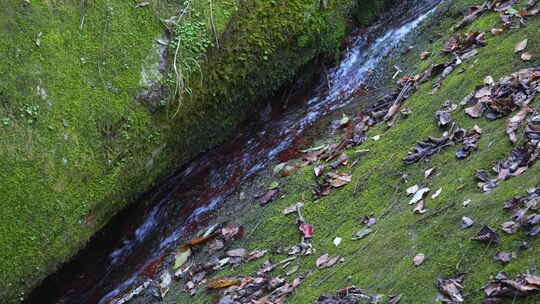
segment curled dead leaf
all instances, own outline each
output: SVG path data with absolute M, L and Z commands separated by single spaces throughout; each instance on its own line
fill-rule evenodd
M 525 50 L 528 44 L 528 39 L 525 39 L 521 41 L 515 46 L 515 48 L 514 52 L 517 53 L 522 51 Z
M 420 253 L 418 254 L 413 258 L 413 262 L 415 266 L 419 266 L 419 265 L 423 264 L 426 258 L 424 254 Z

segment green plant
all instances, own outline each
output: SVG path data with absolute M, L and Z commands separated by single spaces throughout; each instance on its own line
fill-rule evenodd
M 19 117 L 24 120 L 29 124 L 33 124 L 37 119 L 39 115 L 40 111 L 40 109 L 39 105 L 31 105 L 25 104 L 24 106 L 19 109 Z
M 8 117 L 2 117 L 4 118 L 0 118 L 0 123 L 5 126 L 6 126 L 10 125 L 11 121 L 12 120 Z
M 175 86 L 173 97 L 178 100 L 178 106 L 173 117 L 177 114 L 182 101 L 186 95 L 191 95 L 191 91 L 189 87 L 189 75 L 201 71 L 200 61 L 208 49 L 214 45 L 210 37 L 210 33 L 207 28 L 206 23 L 202 21 L 202 16 L 198 10 L 194 9 L 190 1 L 184 1 L 184 8 L 179 16 L 174 32 L 175 38 L 171 40 L 169 47 L 174 51 L 173 65 L 176 77 Z

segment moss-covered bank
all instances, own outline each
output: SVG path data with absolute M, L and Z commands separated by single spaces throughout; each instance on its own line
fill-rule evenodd
M 283 210 L 299 201 L 304 201 L 303 214 L 306 220 L 314 225 L 313 247 L 317 250 L 310 256 L 300 258 L 300 268 L 294 275 L 286 276 L 289 269 L 277 268 L 271 273 L 291 280 L 298 274 L 305 274 L 306 278 L 287 303 L 312 303 L 323 293 L 334 293 L 345 286 L 355 285 L 365 290 L 366 294 L 403 295 L 402 303 L 440 303 L 440 294 L 435 285 L 438 279 L 454 278 L 461 273 L 465 274 L 463 295 L 466 303 L 481 303 L 485 296 L 482 287 L 500 271 L 505 271 L 512 279 L 518 274 L 530 272 L 538 275 L 539 245 L 538 237 L 526 237 L 522 231 L 515 234 L 504 234 L 500 228 L 502 223 L 508 221 L 511 213 L 503 210 L 504 203 L 515 195 L 524 195 L 527 189 L 539 183 L 540 165 L 536 164 L 522 175 L 500 183 L 494 191 L 488 194 L 478 191 L 473 173 L 478 169 L 490 169 L 497 160 L 505 159 L 513 148 L 505 132 L 505 120 L 472 119 L 464 113 L 462 107 L 451 115 L 462 127 L 468 129 L 477 124 L 484 130 L 476 152 L 466 160 L 456 160 L 455 156 L 458 146 L 449 148 L 420 163 L 410 166 L 403 164 L 402 159 L 416 142 L 430 136 L 439 137 L 442 133 L 435 123 L 434 114 L 448 100 L 458 103 L 484 81 L 485 77 L 490 75 L 496 80 L 522 68 L 538 66 L 540 62 L 540 17 L 531 17 L 526 27 L 511 29 L 499 36 L 488 34 L 487 46 L 478 49 L 479 55 L 468 60 L 446 78 L 438 92 L 432 92 L 433 81 L 425 84 L 405 103 L 413 111 L 408 118 L 399 120 L 396 126 L 389 130 L 383 124 L 370 131 L 368 136 L 383 135 L 378 141 L 371 139 L 360 148 L 370 152 L 359 154 L 353 149 L 346 152 L 350 156 L 349 166 L 340 170 L 353 175 L 353 182 L 316 202 L 312 200 L 312 184 L 316 184 L 312 166 L 304 168 L 289 178 L 275 178 L 282 186 L 282 197 L 265 208 L 254 205 L 244 217 L 234 216 L 234 222 L 245 225 L 247 238 L 236 244 L 250 250 L 265 250 L 294 245 L 299 241 L 299 232 L 293 215 L 283 216 Z M 416 50 L 399 58 L 399 65 L 411 72 L 422 72 L 431 64 L 445 62 L 449 58 L 441 54 L 442 42 L 455 33 L 449 29 L 462 18 L 468 5 L 478 4 L 482 1 L 457 0 L 443 6 L 418 33 L 426 41 L 419 41 Z M 427 213 L 423 215 L 414 214 L 405 190 L 414 184 L 430 187 L 432 191 L 427 199 Z M 180 284 L 167 296 L 166 303 L 208 303 L 216 293 L 201 288 L 193 298 L 181 290 L 185 287 Z M 489 12 L 461 31 L 466 32 L 478 30 L 487 32 L 502 25 L 498 13 Z M 501 244 L 488 246 L 470 240 L 485 224 L 497 229 L 501 237 Z M 346 262 L 329 269 L 315 269 L 315 260 L 324 253 L 343 256 Z M 254 275 L 266 259 L 245 264 L 237 269 L 218 272 L 215 277 L 231 275 Z M 350 240 L 356 232 L 366 227 L 360 222 L 366 215 L 378 218 L 372 234 L 359 241 Z M 535 54 L 531 61 L 525 62 L 514 51 L 516 44 L 524 39 L 529 39 L 528 51 Z M 527 297 L 507 298 L 502 303 L 538 303 L 540 294 L 536 293 Z M 516 254 L 506 266 L 493 259 L 498 250 Z M 459 228 L 464 215 L 476 221 L 472 228 L 463 230 Z M 413 256 L 422 252 L 427 258 L 424 264 L 414 267 Z M 420 51 L 430 51 L 434 56 L 420 63 Z M 270 258 L 275 262 L 285 259 L 287 255 L 271 254 Z M 435 173 L 428 178 L 424 176 L 426 169 L 435 167 Z M 337 248 L 332 242 L 336 236 L 344 239 Z M 431 198 L 431 194 L 439 188 L 443 190 L 438 198 Z M 523 241 L 528 241 L 529 249 L 519 249 Z M 402 175 L 408 175 L 408 182 L 403 184 Z M 515 7 L 521 7 L 528 1 L 520 1 Z M 538 109 L 538 98 L 531 104 Z M 471 200 L 467 207 L 461 203 Z M 430 43 L 427 38 L 433 38 L 435 43 Z M 222 219 L 227 217 L 225 209 Z
M 182 2 L 155 0 L 146 2 L 101 0 L 91 1 L 31 1 L 5 0 L 0 13 L 0 195 L 3 199 L 0 220 L 0 300 L 10 302 L 24 298 L 26 292 L 80 248 L 93 233 L 105 224 L 110 217 L 172 169 L 226 138 L 262 97 L 268 96 L 318 55 L 335 52 L 346 30 L 352 1 L 295 0 L 291 1 L 232 0 L 214 1 L 195 0 Z M 181 57 L 195 60 L 183 66 L 186 83 L 181 89 L 181 104 L 170 92 L 175 89 L 172 56 L 167 57 L 168 67 L 159 73 L 160 50 L 168 48 L 171 55 L 176 50 L 167 44 L 165 32 L 174 38 L 181 34 Z M 153 98 L 141 98 L 142 88 L 151 85 Z M 183 16 L 176 20 L 181 30 L 175 29 L 167 19 L 172 16 Z M 374 17 L 372 12 L 359 19 Z

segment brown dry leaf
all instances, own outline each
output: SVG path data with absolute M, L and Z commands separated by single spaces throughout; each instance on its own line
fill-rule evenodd
M 340 166 L 343 165 L 347 165 L 348 163 L 349 157 L 345 154 L 343 153 L 339 156 L 338 160 L 330 165 L 333 169 L 335 169 Z
M 210 254 L 212 254 L 224 248 L 224 242 L 218 239 L 214 239 L 208 243 L 208 250 Z
M 510 262 L 510 254 L 506 252 L 503 252 L 499 251 L 501 252 L 497 252 L 494 258 L 496 261 L 500 261 L 501 263 L 506 264 Z
M 432 199 L 436 199 L 442 192 L 442 188 L 439 188 L 432 196 L 431 195 Z
M 464 302 L 463 296 L 461 294 L 460 289 L 464 288 L 461 284 L 463 280 L 461 277 L 459 277 L 455 279 L 443 280 L 439 280 L 437 285 L 440 290 L 442 291 L 445 296 L 449 297 L 452 301 L 456 303 L 460 303 Z
M 426 60 L 431 54 L 431 52 L 430 52 L 425 51 L 421 53 L 420 56 L 421 60 Z
M 218 289 L 240 284 L 241 282 L 242 281 L 236 278 L 228 278 L 224 277 L 226 278 L 220 278 L 213 280 L 208 283 L 208 288 L 211 289 Z
M 326 167 L 326 165 L 319 165 L 314 168 L 314 170 L 315 176 L 318 177 L 320 176 Z
M 266 250 L 257 250 L 252 252 L 247 255 L 247 261 L 251 261 L 256 260 L 262 257 L 267 254 L 268 251 Z
M 473 240 L 483 242 L 489 244 L 498 244 L 500 243 L 500 239 L 496 231 L 491 228 L 488 226 L 484 226 L 476 235 L 471 238 L 471 240 Z
M 465 113 L 469 115 L 469 116 L 473 118 L 477 118 L 481 117 L 484 111 L 484 105 L 480 102 L 479 101 L 476 105 L 469 107 L 465 109 Z
M 329 173 L 328 176 L 330 179 L 330 185 L 335 188 L 339 188 L 344 186 L 348 184 L 352 181 L 352 175 L 343 173 L 338 174 L 334 173 Z
M 531 53 L 527 52 L 525 52 L 521 55 L 521 59 L 524 61 L 530 61 L 532 58 L 533 57 Z
M 334 256 L 332 257 L 328 254 L 324 254 L 318 258 L 316 262 L 316 266 L 318 269 L 322 269 L 331 267 L 338 263 L 340 261 L 341 257 L 339 256 Z
M 517 142 L 517 138 L 516 131 L 519 129 L 520 125 L 527 116 L 534 111 L 533 109 L 526 105 L 524 105 L 520 111 L 515 115 L 507 120 L 506 125 L 506 132 L 508 135 L 511 142 L 515 144 Z
M 411 195 L 416 193 L 417 191 L 418 193 L 419 187 L 419 186 L 415 184 L 415 185 L 412 186 L 406 189 L 407 195 Z
M 239 226 L 232 224 L 225 226 L 221 230 L 222 235 L 228 240 L 237 240 L 243 237 L 245 230 L 243 226 Z
M 413 262 L 415 266 L 419 266 L 419 265 L 423 264 L 426 258 L 424 254 L 420 253 L 421 254 L 417 254 L 413 259 Z
M 280 172 L 281 176 L 286 177 L 291 175 L 297 171 L 300 168 L 296 166 L 286 165 Z
M 274 200 L 277 195 L 279 191 L 280 190 L 274 189 L 270 190 L 268 190 L 260 200 L 259 203 L 262 206 L 264 206 L 271 202 L 273 200 Z
M 495 82 L 492 76 L 491 75 L 484 77 L 484 84 L 491 86 L 495 84 Z
M 226 255 L 230 257 L 241 257 L 241 258 L 245 257 L 248 253 L 246 249 L 242 248 L 240 248 L 236 249 L 230 250 L 226 252 Z
M 519 228 L 519 224 L 513 221 L 509 221 L 504 223 L 501 225 L 502 230 L 507 233 L 510 234 L 516 233 Z
M 427 169 L 424 173 L 425 178 L 426 178 L 430 177 L 432 173 L 433 173 L 436 168 L 434 166 L 433 168 Z
M 188 246 L 192 246 L 201 244 L 206 242 L 215 237 L 216 237 L 216 234 L 209 234 L 211 235 L 201 237 L 199 238 L 194 239 L 190 241 L 183 245 Z
M 474 225 L 474 221 L 471 218 L 464 216 L 462 218 L 462 224 L 460 226 L 461 229 L 465 229 L 469 228 Z
M 428 211 L 425 208 L 425 200 L 420 200 L 417 204 L 414 210 L 414 213 L 417 214 L 422 214 Z
M 504 31 L 504 29 L 498 28 L 493 28 L 492 30 L 491 28 L 491 33 L 496 36 L 501 35 Z
M 297 212 L 297 210 L 303 207 L 304 205 L 304 203 L 300 202 L 297 203 L 287 208 L 283 211 L 283 214 L 286 215 Z
M 521 51 L 525 50 L 528 44 L 528 39 L 526 39 L 518 43 L 515 47 L 515 53 L 521 52 Z
M 313 225 L 311 224 L 304 224 L 299 226 L 299 230 L 302 231 L 305 238 L 312 238 L 313 232 Z

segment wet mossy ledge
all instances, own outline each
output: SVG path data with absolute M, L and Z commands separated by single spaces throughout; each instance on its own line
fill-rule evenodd
M 359 2 L 347 1 L 293 0 L 287 1 L 269 0 L 113 1 L 40 1 L 6 0 L 0 13 L 0 192 L 3 201 L 0 216 L 0 296 L 1 303 L 22 301 L 29 290 L 71 256 L 116 213 L 172 170 L 227 138 L 238 124 L 260 106 L 259 101 L 302 72 L 318 57 L 335 58 L 354 11 L 355 18 L 365 25 L 376 17 L 372 6 L 384 1 Z

